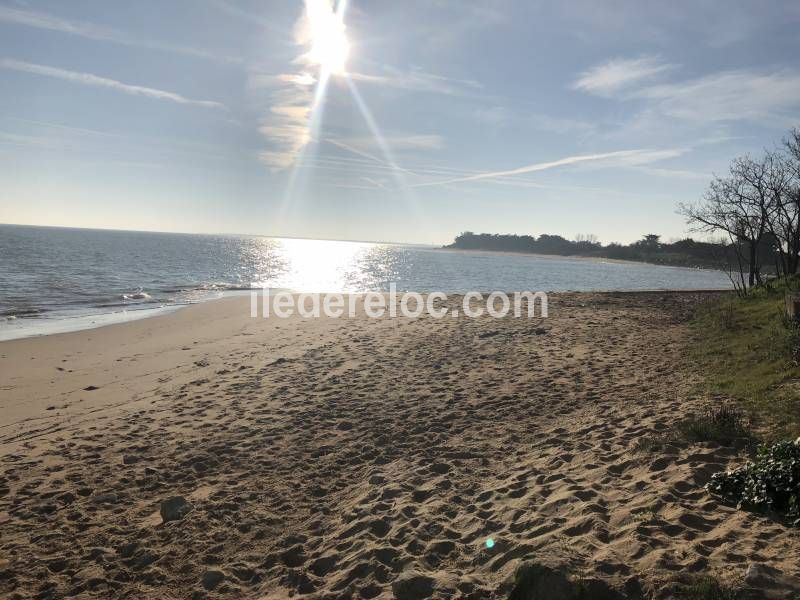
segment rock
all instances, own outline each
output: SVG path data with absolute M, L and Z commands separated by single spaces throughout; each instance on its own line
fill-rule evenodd
M 99 389 L 99 387 L 92 385 L 86 386 L 88 387 L 83 388 L 83 391 L 94 391 Z
M 202 577 L 202 583 L 203 587 L 207 590 L 212 590 L 224 580 L 225 576 L 221 571 L 215 570 L 209 570 L 204 573 Z
M 402 574 L 392 585 L 392 590 L 397 600 L 417 600 L 430 597 L 434 593 L 435 585 L 435 581 L 433 578 L 414 572 Z
M 173 496 L 162 502 L 160 506 L 160 514 L 164 523 L 176 520 L 180 520 L 187 514 L 193 510 L 193 506 L 182 496 Z
M 123 455 L 122 461 L 124 465 L 130 465 L 135 463 L 139 461 L 139 457 L 135 455 L 127 454 L 128 455 Z

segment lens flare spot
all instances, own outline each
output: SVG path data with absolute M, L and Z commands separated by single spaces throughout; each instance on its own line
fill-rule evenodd
M 488 549 L 490 549 L 494 547 L 495 543 L 494 539 L 490 537 L 486 539 L 485 544 Z

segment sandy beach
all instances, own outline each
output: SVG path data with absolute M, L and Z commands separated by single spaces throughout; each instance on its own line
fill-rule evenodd
M 0 343 L 0 596 L 10 598 L 96 597 L 101 598 L 506 598 L 518 565 L 531 559 L 615 590 L 619 598 L 670 598 L 678 582 L 700 572 L 741 583 L 759 597 L 791 598 L 800 588 L 800 534 L 774 521 L 718 503 L 702 487 L 713 473 L 745 459 L 742 450 L 713 444 L 674 444 L 657 453 L 635 452 L 637 444 L 700 408 L 699 377 L 687 362 L 688 320 L 694 306 L 712 293 L 552 294 L 549 319 L 383 318 L 251 319 L 247 297 L 205 303 L 154 318 L 92 330 Z M 179 496 L 176 517 L 163 523 L 162 501 Z

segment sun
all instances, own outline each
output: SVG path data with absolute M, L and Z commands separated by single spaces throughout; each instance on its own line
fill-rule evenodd
M 325 72 L 332 74 L 343 74 L 350 49 L 349 43 L 345 34 L 345 27 L 343 21 L 343 10 L 334 11 L 329 1 L 325 0 L 306 0 L 306 7 L 311 46 L 306 58 L 313 64 L 317 65 Z

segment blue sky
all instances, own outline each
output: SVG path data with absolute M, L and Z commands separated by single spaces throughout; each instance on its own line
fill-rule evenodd
M 732 157 L 776 144 L 791 126 L 800 125 L 800 4 L 794 2 L 679 1 L 667 3 L 579 0 L 569 2 L 429 0 L 351 0 L 342 10 L 341 24 L 324 1 L 141 0 L 137 2 L 0 0 L 0 222 L 194 232 L 220 232 L 348 239 L 444 243 L 463 230 L 518 233 L 596 234 L 603 242 L 632 241 L 649 232 L 677 238 L 687 231 L 674 205 L 699 198 L 713 172 L 723 172 Z M 327 63 L 340 47 L 320 42 L 319 23 L 345 35 L 350 47 L 343 73 Z

